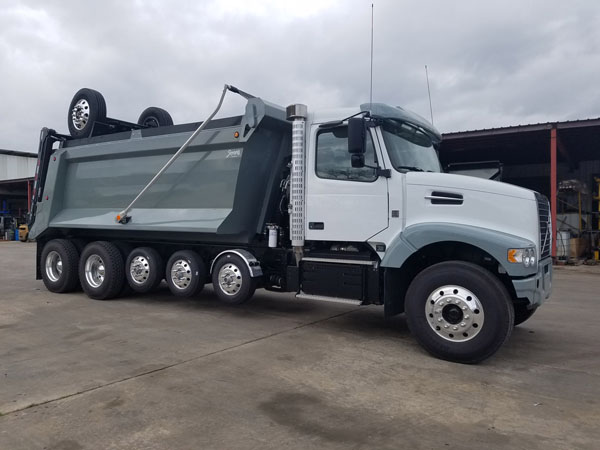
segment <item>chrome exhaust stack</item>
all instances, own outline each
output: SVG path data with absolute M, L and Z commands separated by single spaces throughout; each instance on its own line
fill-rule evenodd
M 302 104 L 294 104 L 286 107 L 286 114 L 287 120 L 292 120 L 292 156 L 290 202 L 288 209 L 290 217 L 290 236 L 291 242 L 296 258 L 297 265 L 302 258 L 305 239 L 304 213 L 305 195 L 305 153 L 306 131 L 305 127 L 307 116 L 307 106 Z

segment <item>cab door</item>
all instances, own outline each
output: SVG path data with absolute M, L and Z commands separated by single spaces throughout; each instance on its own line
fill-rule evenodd
M 346 241 L 363 242 L 388 227 L 388 186 L 386 177 L 377 176 L 374 167 L 378 165 L 384 168 L 381 150 L 369 131 L 367 135 L 365 165 L 372 167 L 353 168 L 348 150 L 347 125 L 330 128 L 319 128 L 315 125 L 311 132 L 307 164 L 306 207 L 306 240 Z

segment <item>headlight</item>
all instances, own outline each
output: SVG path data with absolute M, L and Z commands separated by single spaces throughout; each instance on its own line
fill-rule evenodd
M 531 248 L 513 249 L 508 250 L 507 258 L 508 262 L 513 263 L 522 263 L 526 267 L 534 266 L 536 263 L 536 257 L 535 248 L 529 247 Z

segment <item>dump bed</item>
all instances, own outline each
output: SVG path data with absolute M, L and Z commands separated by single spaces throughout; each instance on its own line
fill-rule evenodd
M 285 109 L 256 98 L 248 100 L 245 115 L 214 120 L 199 134 L 187 149 L 140 199 L 130 213 L 131 219 L 124 225 L 114 220 L 190 136 L 199 124 L 179 125 L 137 130 L 83 139 L 65 140 L 51 155 L 38 177 L 43 183 L 38 190 L 31 232 L 33 238 L 58 234 L 85 235 L 178 241 L 206 241 L 222 243 L 249 243 L 264 230 L 265 224 L 273 220 L 281 198 L 280 181 L 291 153 L 291 124 L 285 120 Z

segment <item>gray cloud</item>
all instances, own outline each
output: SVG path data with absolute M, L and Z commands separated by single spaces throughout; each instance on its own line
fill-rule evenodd
M 242 1 L 124 1 L 84 2 L 49 0 L 12 2 L 0 8 L 0 147 L 35 152 L 39 129 L 45 125 L 65 132 L 67 110 L 71 97 L 80 87 L 92 87 L 105 94 L 109 116 L 135 121 L 144 108 L 153 104 L 168 109 L 177 123 L 201 120 L 214 108 L 223 83 L 229 83 L 282 105 L 300 101 L 314 108 L 356 105 L 369 99 L 370 1 Z M 600 72 L 600 11 L 595 1 L 514 1 L 404 2 L 375 0 L 374 100 L 407 107 L 428 118 L 429 114 L 424 65 L 429 67 L 436 127 L 447 131 L 600 116 L 600 95 L 596 86 L 596 74 Z M 221 115 L 236 114 L 242 110 L 244 101 L 230 96 Z

